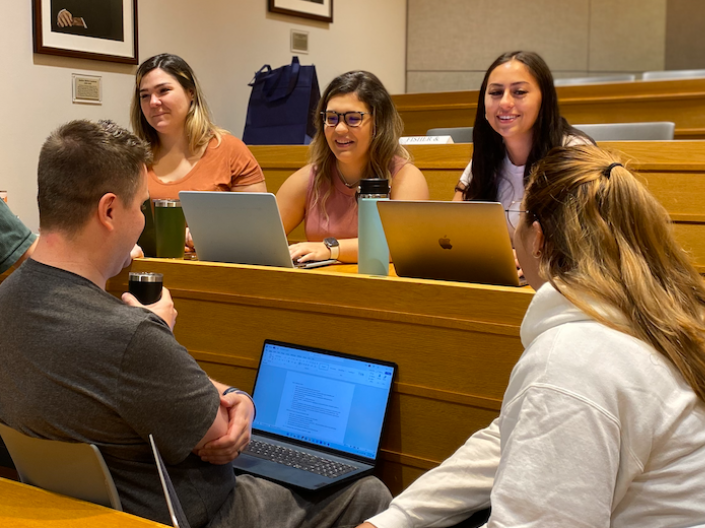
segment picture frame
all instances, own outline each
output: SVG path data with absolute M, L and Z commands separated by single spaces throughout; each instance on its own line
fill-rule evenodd
M 39 0 L 32 0 L 33 12 L 34 53 L 138 65 L 138 39 L 137 0 Z
M 268 8 L 269 12 L 277 13 L 304 18 L 332 23 L 333 21 L 333 0 L 268 0 Z

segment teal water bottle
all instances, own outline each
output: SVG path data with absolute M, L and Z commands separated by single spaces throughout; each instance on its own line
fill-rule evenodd
M 382 275 L 386 276 L 389 272 L 389 251 L 385 235 L 377 207 L 377 202 L 381 200 L 389 200 L 390 189 L 388 180 L 383 178 L 360 179 L 358 206 L 358 272 L 362 274 Z

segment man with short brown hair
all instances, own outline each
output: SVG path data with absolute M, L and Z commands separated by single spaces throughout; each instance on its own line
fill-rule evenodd
M 97 444 L 112 474 L 125 511 L 168 524 L 170 520 L 147 438 L 152 433 L 166 464 L 191 527 L 317 527 L 352 526 L 387 507 L 390 497 L 383 484 L 371 477 L 324 495 L 306 498 L 276 484 L 245 475 L 236 479 L 230 463 L 249 442 L 254 412 L 253 400 L 246 394 L 210 379 L 172 335 L 176 312 L 167 288 L 158 303 L 145 307 L 128 293 L 120 301 L 105 291 L 106 282 L 130 262 L 130 253 L 145 224 L 140 205 L 148 198 L 146 168 L 150 158 L 148 146 L 127 131 L 109 122 L 72 121 L 56 130 L 41 149 L 39 165 L 39 200 L 41 236 L 34 254 L 0 286 L 0 421 L 26 434 L 51 439 Z

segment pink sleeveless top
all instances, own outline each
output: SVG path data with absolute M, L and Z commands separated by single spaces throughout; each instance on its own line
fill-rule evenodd
M 313 186 L 316 170 L 312 167 L 307 190 L 305 217 L 305 230 L 307 241 L 314 242 L 319 242 L 328 237 L 339 239 L 358 238 L 358 209 L 355 197 L 358 187 L 349 188 L 344 184 L 338 174 L 337 167 L 333 169 L 332 180 L 324 181 L 318 194 L 321 198 L 326 195 L 332 184 L 332 190 L 324 203 L 325 211 L 320 207 L 320 203 L 314 204 Z M 392 161 L 391 173 L 392 179 L 407 162 L 404 158 L 396 157 Z

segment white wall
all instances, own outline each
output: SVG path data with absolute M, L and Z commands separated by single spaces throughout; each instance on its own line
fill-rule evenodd
M 518 50 L 536 51 L 543 56 L 556 78 L 599 76 L 624 73 L 638 73 L 648 70 L 659 70 L 664 68 L 667 0 L 504 0 L 500 2 L 489 2 L 485 0 L 409 0 L 408 15 L 408 53 L 407 92 L 434 92 L 478 89 L 488 66 L 502 53 Z
M 316 64 L 321 91 L 335 75 L 354 69 L 367 69 L 377 74 L 392 94 L 405 92 L 406 0 L 334 0 L 334 22 L 330 24 L 268 13 L 265 0 L 139 0 L 139 53 L 141 61 L 157 53 L 167 52 L 181 55 L 196 70 L 217 123 L 241 138 L 250 90 L 247 84 L 264 62 L 276 67 L 290 62 L 289 35 L 291 27 L 309 32 L 310 54 L 300 56 L 302 64 Z M 110 118 L 124 126 L 128 126 L 130 101 L 136 68 L 103 62 L 35 55 L 32 51 L 31 1 L 2 0 L 4 19 L 13 21 L 0 31 L 0 67 L 3 77 L 0 87 L 2 105 L 0 133 L 0 189 L 9 191 L 9 205 L 32 230 L 39 228 L 36 204 L 36 168 L 38 152 L 46 136 L 58 125 L 72 119 Z M 71 104 L 71 76 L 72 72 L 103 76 L 103 104 L 99 106 Z

